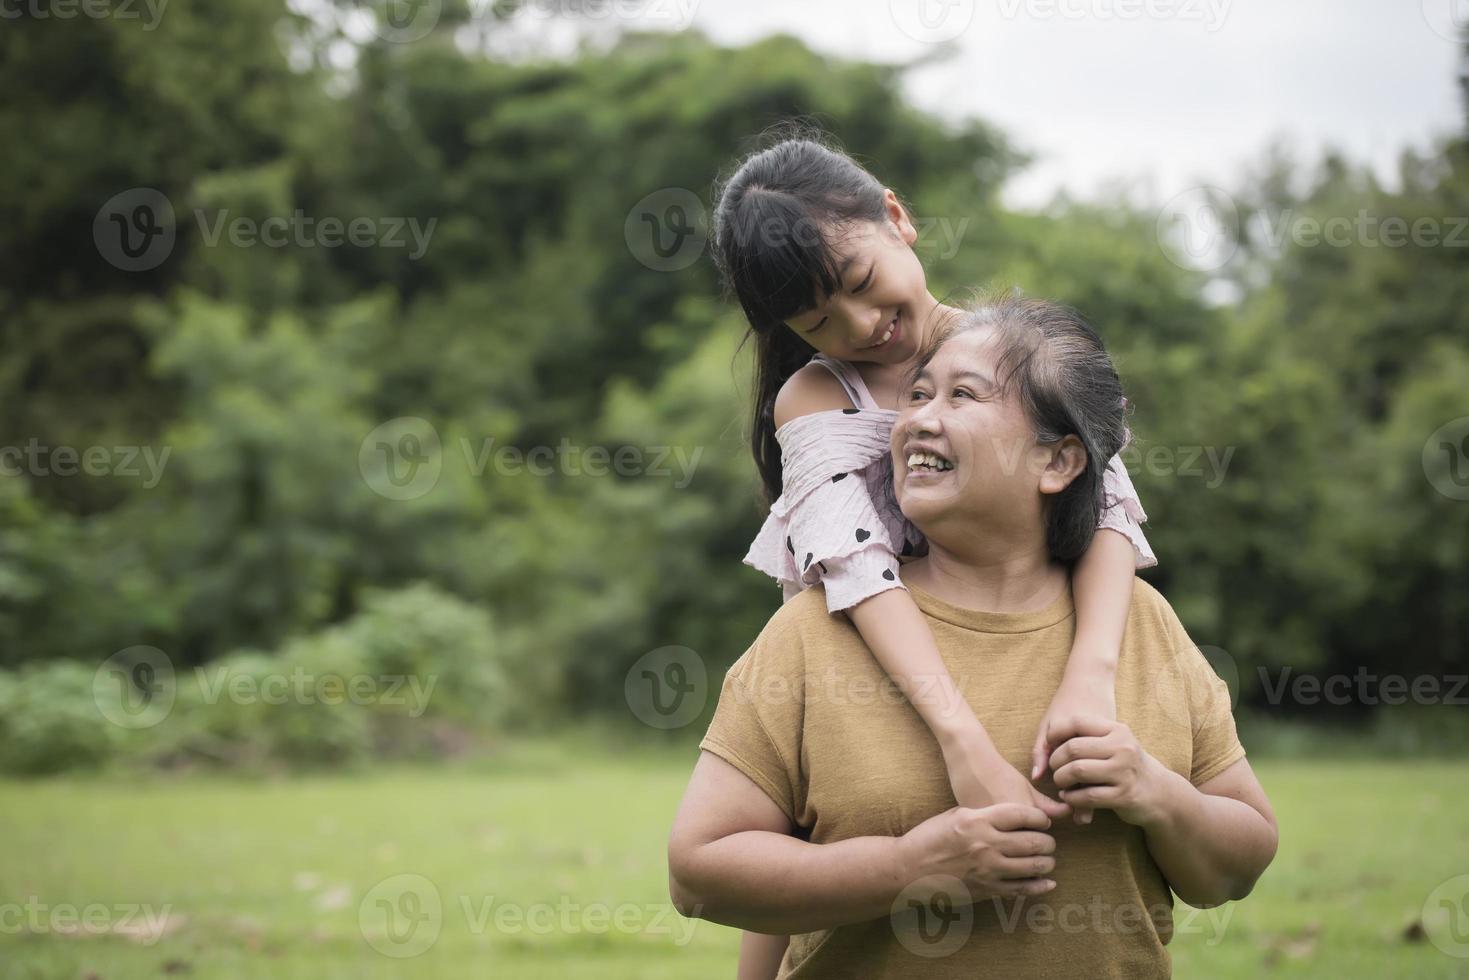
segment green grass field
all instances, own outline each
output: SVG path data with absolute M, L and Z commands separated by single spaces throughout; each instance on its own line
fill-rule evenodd
M 665 849 L 667 829 L 695 752 L 623 752 L 529 744 L 473 768 L 252 781 L 218 777 L 124 779 L 119 777 L 0 783 L 0 977 L 13 978 L 269 977 L 274 978 L 672 978 L 733 976 L 737 942 L 735 930 L 678 916 L 667 903 Z M 1450 934 L 1447 917 L 1427 921 L 1428 936 L 1412 928 L 1437 885 L 1469 870 L 1469 763 L 1314 762 L 1258 763 L 1257 768 L 1278 809 L 1283 841 L 1276 862 L 1248 901 L 1192 920 L 1172 945 L 1179 977 L 1469 977 L 1469 959 L 1448 955 L 1430 940 Z M 384 908 L 417 927 L 390 927 Z

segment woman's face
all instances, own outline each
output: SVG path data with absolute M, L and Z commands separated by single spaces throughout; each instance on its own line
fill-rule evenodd
M 1033 427 L 1013 392 L 1002 392 L 996 382 L 996 357 L 993 328 L 970 328 L 942 345 L 909 389 L 900 393 L 899 417 L 893 429 L 891 446 L 896 497 L 904 514 L 930 538 L 946 524 L 954 523 L 968 533 L 1001 527 L 1008 531 L 1037 531 L 1043 528 L 1044 495 L 1061 491 L 1086 463 L 1079 441 L 1072 436 L 1054 445 L 1039 445 Z
M 822 353 L 841 360 L 897 364 L 914 357 L 918 349 L 921 318 L 929 312 L 934 300 L 927 292 L 926 277 L 912 246 L 918 235 L 892 191 L 887 191 L 888 215 L 882 222 L 859 221 L 843 227 L 834 248 L 839 258 L 841 288 L 814 307 L 786 320 L 788 328 Z

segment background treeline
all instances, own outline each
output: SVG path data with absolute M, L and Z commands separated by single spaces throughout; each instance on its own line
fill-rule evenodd
M 1440 675 L 1469 669 L 1469 503 L 1440 494 L 1424 472 L 1424 443 L 1439 426 L 1469 414 L 1469 248 L 1372 243 L 1274 249 L 1248 221 L 1217 280 L 1238 302 L 1205 302 L 1206 274 L 1181 268 L 1160 245 L 1157 208 L 1059 203 L 1042 215 L 1006 212 L 995 193 L 1024 158 L 990 126 L 944 124 L 903 100 L 903 68 L 836 61 L 785 37 L 727 50 L 692 34 L 627 36 L 569 59 L 480 56 L 454 42 L 454 16 L 416 44 L 356 43 L 272 0 L 171 5 L 152 31 L 120 19 L 19 20 L 0 32 L 0 125 L 7 163 L 0 245 L 0 446 L 168 448 L 162 479 L 27 471 L 0 479 L 0 766 L 36 772 L 109 756 L 120 737 L 92 709 L 92 671 L 114 652 L 140 644 L 162 649 L 185 680 L 199 664 L 231 670 L 435 671 L 445 676 L 428 718 L 469 729 L 546 726 L 592 714 L 629 720 L 622 679 L 642 653 L 675 643 L 698 651 L 714 677 L 745 648 L 779 601 L 775 586 L 739 562 L 762 517 L 745 435 L 750 369 L 739 314 L 721 298 L 709 256 L 674 272 L 648 268 L 623 233 L 634 205 L 659 189 L 689 188 L 708 206 L 711 182 L 765 127 L 811 113 L 933 225 L 919 249 L 937 294 L 970 285 L 1009 285 L 1076 305 L 1100 328 L 1125 377 L 1140 454 L 1183 463 L 1195 446 L 1229 454 L 1225 472 L 1174 473 L 1166 463 L 1134 468 L 1162 565 L 1147 577 L 1170 598 L 1198 642 L 1228 651 L 1248 703 L 1261 697 L 1257 668 Z M 1435 219 L 1469 215 L 1469 149 L 1462 134 L 1428 157 L 1404 156 L 1396 191 L 1336 157 L 1303 168 L 1275 154 L 1228 190 L 1243 214 Z M 181 705 L 143 746 L 155 758 L 339 760 L 446 745 L 391 712 L 316 712 L 296 726 L 191 704 L 181 685 Z M 428 248 L 237 245 L 205 234 L 220 216 L 254 219 L 305 216 L 434 221 Z M 176 246 L 157 268 L 129 273 L 106 261 L 93 238 L 98 209 L 113 196 L 139 186 L 164 193 L 176 214 Z M 359 469 L 359 449 L 376 426 L 403 415 L 429 420 L 440 438 L 442 474 L 431 492 L 403 501 L 379 494 Z M 698 462 L 687 486 L 670 456 L 671 475 L 504 474 L 490 461 L 499 449 L 562 446 L 677 450 Z

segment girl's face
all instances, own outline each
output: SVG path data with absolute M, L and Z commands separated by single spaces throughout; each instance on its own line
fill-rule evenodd
M 841 360 L 899 364 L 915 356 L 920 345 L 920 325 L 936 303 L 927 291 L 925 272 L 912 248 L 917 232 L 891 190 L 887 194 L 887 216 L 880 222 L 856 222 L 841 229 L 834 249 L 838 257 L 841 285 L 837 291 L 813 308 L 787 319 L 787 327 L 822 353 Z

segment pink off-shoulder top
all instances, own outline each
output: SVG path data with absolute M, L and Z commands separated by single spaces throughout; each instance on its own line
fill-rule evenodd
M 856 407 L 814 413 L 791 420 L 775 432 L 782 450 L 783 490 L 742 562 L 777 579 L 786 600 L 819 581 L 824 583 L 829 613 L 847 609 L 882 591 L 904 587 L 898 574 L 900 557 L 923 554 L 928 546 L 923 536 L 900 512 L 893 489 L 890 437 L 899 412 L 878 406 L 854 365 L 818 353 L 811 358 L 833 372 Z M 1140 526 L 1147 518 L 1128 473 L 1115 455 L 1104 472 L 1104 506 L 1098 527 L 1118 530 L 1133 544 L 1138 569 L 1158 564 Z

